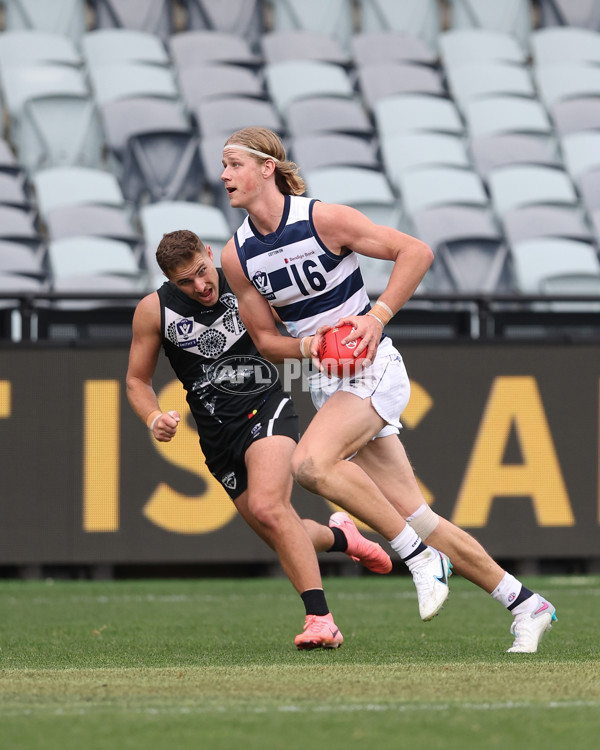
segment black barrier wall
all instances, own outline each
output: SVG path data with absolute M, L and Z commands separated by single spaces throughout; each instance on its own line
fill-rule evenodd
M 0 564 L 75 563 L 257 562 L 274 560 L 274 555 L 235 514 L 233 505 L 205 467 L 193 425 L 184 418 L 175 441 L 158 444 L 129 408 L 125 393 L 126 349 L 58 349 L 34 347 L 0 351 L 0 425 L 2 486 L 0 490 Z M 402 437 L 428 501 L 436 511 L 472 532 L 497 558 L 600 558 L 599 443 L 600 347 L 591 345 L 441 345 L 400 343 L 412 383 L 412 398 L 403 418 L 405 427 Z M 162 408 L 187 413 L 183 391 L 163 360 L 154 380 Z M 300 513 L 326 522 L 332 508 L 326 501 L 296 487 L 293 500 Z M 301 379 L 290 381 L 303 426 L 314 412 Z

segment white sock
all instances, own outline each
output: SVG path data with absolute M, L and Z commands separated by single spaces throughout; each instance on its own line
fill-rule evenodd
M 422 542 L 420 538 L 412 528 L 407 523 L 403 530 L 393 539 L 390 542 L 392 549 L 397 552 L 401 559 L 403 560 L 413 553 Z
M 508 608 L 517 598 L 521 592 L 522 584 L 513 576 L 506 572 L 498 585 L 491 594 L 493 598 L 501 603 L 504 607 Z

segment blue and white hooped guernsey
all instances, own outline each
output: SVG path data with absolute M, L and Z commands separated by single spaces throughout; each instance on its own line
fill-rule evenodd
M 315 200 L 302 196 L 286 196 L 282 218 L 276 232 L 261 236 L 247 216 L 235 235 L 235 243 L 241 265 L 247 277 L 275 309 L 291 336 L 299 338 L 314 334 L 320 325 L 333 325 L 343 316 L 365 314 L 371 307 L 362 277 L 357 256 L 351 250 L 339 256 L 331 252 L 318 237 L 312 218 Z

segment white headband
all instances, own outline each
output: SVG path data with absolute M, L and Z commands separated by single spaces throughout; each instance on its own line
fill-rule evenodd
M 267 159 L 272 159 L 275 163 L 280 163 L 280 160 L 275 157 L 271 155 L 255 149 L 239 144 L 230 143 L 225 146 L 223 150 L 225 151 L 228 149 L 236 149 L 244 151 Z

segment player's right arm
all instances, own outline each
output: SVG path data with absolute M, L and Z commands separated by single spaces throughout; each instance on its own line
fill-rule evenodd
M 133 331 L 126 382 L 128 400 L 133 410 L 146 424 L 156 439 L 162 442 L 169 442 L 175 433 L 181 416 L 176 412 L 162 413 L 152 382 L 156 368 L 161 346 L 160 315 L 160 305 L 158 294 L 154 292 L 141 300 L 136 308 L 133 319 Z
M 268 301 L 260 294 L 244 273 L 232 238 L 227 244 L 221 253 L 221 264 L 229 285 L 237 298 L 240 316 L 251 337 L 262 356 L 274 363 L 279 363 L 287 359 L 300 359 L 301 355 L 299 339 L 284 335 L 278 330 L 274 316 Z

